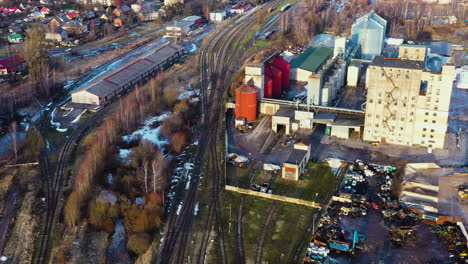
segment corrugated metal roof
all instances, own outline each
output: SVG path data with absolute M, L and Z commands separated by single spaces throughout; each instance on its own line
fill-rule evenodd
M 151 53 L 145 56 L 143 56 L 143 59 L 147 60 L 153 63 L 158 65 L 165 61 L 174 55 L 174 53 L 178 51 L 182 51 L 184 49 L 180 46 L 175 44 L 171 44 L 160 49 L 155 52 L 151 52 Z
M 332 55 L 333 51 L 332 49 L 324 46 L 319 46 L 315 47 L 311 47 L 294 59 L 292 60 L 291 64 L 291 68 L 298 68 L 313 72 L 316 72 L 323 63 Z
M 110 94 L 118 88 L 115 84 L 109 83 L 105 81 L 100 81 L 98 82 L 93 84 L 86 89 L 85 88 L 86 91 L 95 95 L 101 98 L 103 98 L 109 94 Z
M 140 59 L 135 61 L 114 73 L 106 78 L 104 80 L 109 81 L 117 85 L 124 85 L 128 83 L 134 79 L 137 76 L 147 71 L 153 65 L 151 62 L 144 60 Z
M 99 80 L 88 85 L 77 91 L 77 92 L 85 90 L 102 98 L 110 94 L 119 89 L 131 81 L 136 79 L 137 76 L 146 72 L 151 68 L 163 62 L 173 56 L 178 52 L 182 52 L 184 50 L 181 46 L 174 44 L 169 44 L 155 51 L 153 51 L 136 60 L 129 63 L 125 66 L 113 72 Z
M 371 65 L 373 66 L 377 66 L 395 68 L 414 69 L 418 69 L 423 70 L 424 68 L 424 62 L 420 61 L 410 60 L 404 60 L 397 58 L 388 58 L 381 56 L 377 56 L 372 60 Z

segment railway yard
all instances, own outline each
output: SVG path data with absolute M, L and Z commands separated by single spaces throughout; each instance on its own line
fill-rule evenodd
M 336 37 L 334 47 L 286 47 L 285 40 L 276 37 L 287 17 L 285 13 L 301 9 L 306 4 L 293 0 L 276 0 L 250 6 L 239 15 L 230 14 L 225 22 L 193 24 L 183 40 L 160 37 L 164 28 L 156 21 L 152 28 L 145 25 L 145 41 L 119 39 L 128 44 L 128 50 L 119 55 L 114 54 L 76 79 L 65 82 L 63 93 L 24 122 L 27 144 L 38 157 L 17 159 L 16 130 L 9 134 L 9 153 L 0 162 L 0 196 L 5 202 L 0 204 L 0 263 L 153 263 L 164 264 L 219 263 L 457 263 L 468 263 L 468 203 L 463 192 L 468 181 L 466 170 L 466 139 L 463 134 L 466 90 L 457 90 L 450 98 L 454 103 L 449 108 L 447 140 L 443 149 L 388 144 L 385 139 L 370 142 L 363 140 L 368 92 L 365 69 L 356 75 L 361 81 L 352 87 L 344 85 L 347 64 L 346 49 L 337 52 L 344 38 Z M 80 54 L 68 55 L 69 63 L 93 55 L 93 45 L 82 46 Z M 102 46 L 103 39 L 94 50 L 98 53 L 113 50 L 112 44 Z M 316 95 L 331 103 L 306 103 L 316 99 Z M 371 62 L 363 59 L 366 68 Z

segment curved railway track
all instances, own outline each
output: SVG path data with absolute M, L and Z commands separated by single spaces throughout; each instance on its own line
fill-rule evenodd
M 61 191 L 66 175 L 65 175 L 69 154 L 73 150 L 74 146 L 81 138 L 86 131 L 115 107 L 118 105 L 119 100 L 115 100 L 104 107 L 82 123 L 71 133 L 61 150 L 58 158 L 54 177 L 50 177 L 47 154 L 43 148 L 40 155 L 41 171 L 42 176 L 47 182 L 46 192 L 47 202 L 47 209 L 45 222 L 38 253 L 34 259 L 34 263 L 42 264 L 43 263 L 47 263 L 48 250 L 50 245 L 50 238 L 58 209 L 60 208 L 59 204 Z
M 256 254 L 255 263 L 260 264 L 262 263 L 264 244 L 267 232 L 271 227 L 271 224 L 276 214 L 277 209 L 279 208 L 280 204 L 278 201 L 273 201 L 272 204 L 269 209 L 269 213 L 264 223 L 264 226 L 259 240 L 257 244 Z

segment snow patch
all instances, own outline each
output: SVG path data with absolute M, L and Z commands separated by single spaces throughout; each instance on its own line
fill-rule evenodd
M 140 205 L 144 204 L 143 203 L 143 198 L 141 197 L 136 197 L 135 200 L 135 204 Z
M 189 52 L 194 53 L 198 51 L 198 47 L 194 44 L 192 42 L 192 46 L 190 50 L 189 51 Z
M 127 159 L 130 154 L 133 151 L 130 149 L 119 149 L 119 158 L 123 160 Z
M 73 123 L 77 123 L 80 119 L 83 113 L 84 114 L 87 110 L 88 109 L 84 109 L 73 121 L 70 122 Z
M 177 212 L 176 211 L 177 215 L 179 215 L 182 208 L 182 203 L 178 205 Z
M 69 115 L 74 109 L 75 108 L 71 108 L 68 113 L 64 114 L 63 116 L 65 117 Z
M 56 113 L 56 109 L 58 108 L 54 108 L 54 109 L 51 114 L 50 124 L 54 127 L 55 127 L 58 132 L 62 132 L 62 133 L 67 131 L 69 129 L 64 129 L 60 128 L 60 124 L 61 125 L 59 122 L 55 122 L 53 121 Z
M 106 178 L 107 183 L 110 185 L 114 184 L 113 183 L 113 177 L 112 173 L 108 173 L 107 177 Z
M 0 261 L 4 262 L 8 260 L 8 257 L 6 256 L 1 256 L 0 259 Z
M 329 165 L 331 168 L 338 168 L 342 165 L 342 161 L 340 159 L 332 158 L 328 158 L 327 160 L 326 158 L 326 161 Z
M 198 214 L 199 208 L 199 202 L 197 202 L 194 209 L 194 215 L 196 216 Z
M 153 128 L 151 127 L 154 122 L 160 122 L 167 118 L 171 116 L 171 114 L 170 113 L 166 113 L 162 115 L 161 116 L 151 117 L 144 121 L 144 123 L 143 127 L 135 131 L 131 134 L 126 136 L 123 136 L 122 139 L 127 142 L 128 142 L 134 139 L 138 136 L 141 136 L 142 139 L 144 139 L 148 140 L 152 142 L 159 147 L 161 147 L 167 144 L 169 144 L 168 143 L 167 139 L 161 138 L 160 137 L 160 126 Z

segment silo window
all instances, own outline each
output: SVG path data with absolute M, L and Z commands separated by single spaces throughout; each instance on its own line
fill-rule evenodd
M 427 92 L 428 82 L 429 81 L 421 81 L 419 95 L 425 96 Z

